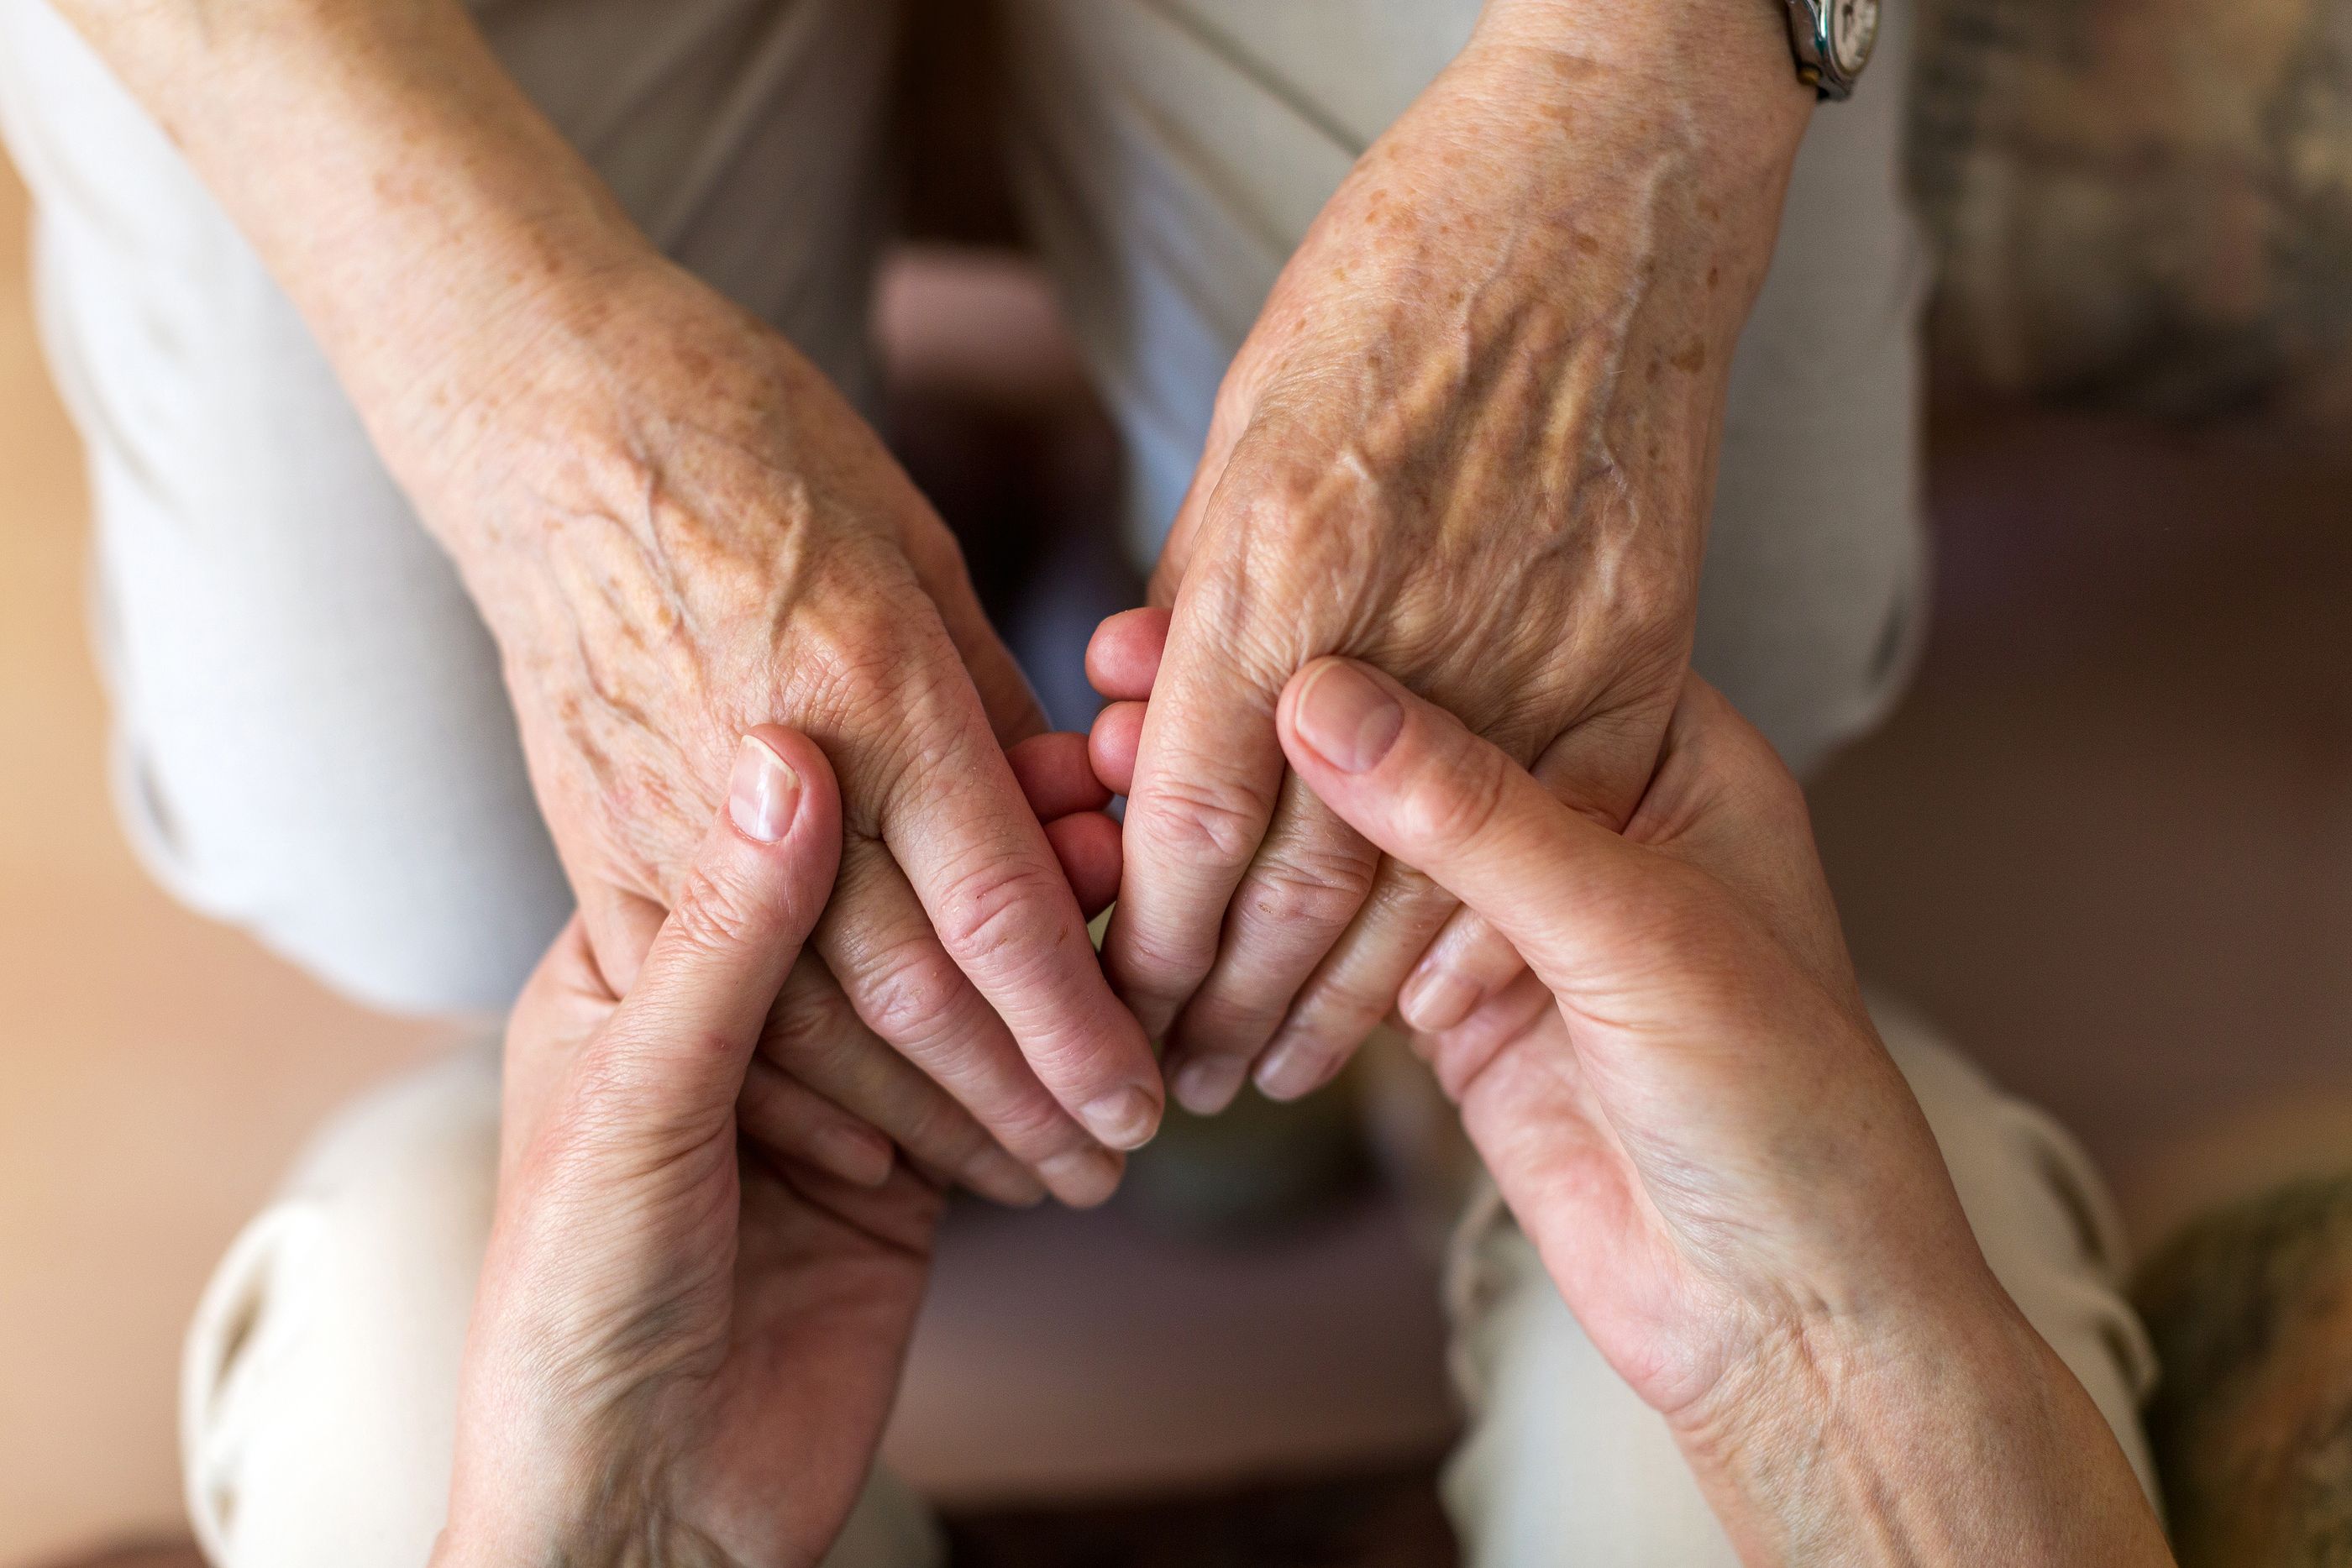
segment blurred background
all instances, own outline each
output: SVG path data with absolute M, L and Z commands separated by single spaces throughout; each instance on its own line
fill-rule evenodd
M 1835 762 L 1813 789 L 1822 842 L 1865 977 L 1921 1008 L 2010 1087 L 2048 1105 L 2090 1145 L 2144 1249 L 2216 1201 L 2352 1162 L 2352 451 L 2344 438 L 2352 294 L 2352 122 L 2342 60 L 2317 78 L 2298 43 L 2345 32 L 2340 5 L 2285 0 L 2238 7 L 1949 0 L 1933 13 L 1912 161 L 1924 207 L 1945 247 L 1929 498 L 1938 549 L 1935 632 L 1912 695 L 1884 730 Z M 320 1115 L 360 1087 L 454 1042 L 459 1031 L 370 1016 L 166 899 L 131 862 L 105 798 L 105 716 L 83 622 L 84 494 L 76 442 L 42 371 L 26 295 L 24 192 L 0 165 L 0 1568 L 182 1534 L 172 1417 L 178 1341 L 205 1273 Z M 1019 1542 L 1050 1518 L 1070 1562 L 1215 1562 L 1291 1531 L 1349 1537 L 1348 1562 L 1430 1562 L 1428 1469 L 1450 1431 L 1433 1287 L 1405 1212 L 1371 1181 L 1259 1239 L 1211 1240 L 1153 1208 L 1150 1185 L 1099 1216 L 959 1217 L 890 1442 L 899 1468 L 959 1506 L 969 1561 L 1048 1562 Z M 1133 591 L 1102 541 L 1117 490 L 1116 454 L 1038 279 L 1012 250 L 966 102 L 914 135 L 909 232 L 881 296 L 894 435 L 918 477 L 980 549 L 975 572 L 1035 650 L 1063 650 L 1040 683 L 1071 691 L 1067 632 Z M 1045 561 L 1084 591 L 1040 602 L 1028 589 Z

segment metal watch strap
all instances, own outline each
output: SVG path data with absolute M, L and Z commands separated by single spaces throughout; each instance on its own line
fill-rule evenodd
M 1822 100 L 1840 101 L 1851 97 L 1856 80 L 1839 66 L 1833 31 L 1833 8 L 1841 0 L 1784 0 L 1800 80 L 1815 89 Z

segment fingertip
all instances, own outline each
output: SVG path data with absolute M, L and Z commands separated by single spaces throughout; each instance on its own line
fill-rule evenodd
M 1124 701 L 1107 706 L 1097 716 L 1088 737 L 1088 758 L 1095 777 L 1112 795 L 1126 796 L 1132 787 L 1148 705 L 1141 701 Z
M 1146 607 L 1120 612 L 1104 619 L 1089 641 L 1086 662 L 1088 681 L 1100 695 L 1115 700 L 1140 700 L 1150 695 L 1162 657 L 1173 614 L 1166 608 Z
M 1119 825 L 1100 811 L 1086 811 L 1056 819 L 1045 824 L 1045 832 L 1085 917 L 1091 921 L 1111 904 L 1117 894 L 1123 863 Z

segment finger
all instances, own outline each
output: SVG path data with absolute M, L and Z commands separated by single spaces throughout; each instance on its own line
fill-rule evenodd
M 1582 985 L 1591 934 L 1628 941 L 1638 934 L 1611 925 L 1609 900 L 1637 896 L 1647 878 L 1640 850 L 1563 805 L 1497 747 L 1470 733 L 1459 721 L 1379 673 L 1351 661 L 1328 658 L 1312 662 L 1285 688 L 1278 720 L 1286 754 L 1320 798 L 1385 852 L 1416 867 L 1494 923 L 1557 991 Z
M 1083 914 L 1090 921 L 1108 906 L 1116 897 L 1122 862 L 1120 825 L 1104 813 L 1089 811 L 1046 822 L 1045 834 Z
M 1088 757 L 1088 737 L 1075 733 L 1060 732 L 1034 736 L 1006 749 L 1006 759 L 1033 813 L 1043 823 L 1081 812 L 1100 811 L 1110 803 L 1111 793 L 1099 779 Z
M 885 844 L 856 836 L 846 842 L 835 902 L 818 927 L 814 943 L 863 1022 L 962 1105 L 1062 1201 L 1076 1207 L 1099 1204 L 1116 1189 L 1123 1166 L 1067 1113 L 1031 1068 L 1010 1031 L 940 945 L 926 912 Z
M 1115 1148 L 1135 1148 L 1154 1135 L 1162 1110 L 1158 1068 L 1140 1029 L 1107 986 L 1077 903 L 1040 825 L 1022 797 L 1010 767 L 966 690 L 959 698 L 957 684 L 895 694 L 908 732 L 926 744 L 923 756 L 907 759 L 879 795 L 881 835 L 928 917 L 930 947 L 943 951 L 1010 1031 L 1036 1077 L 1101 1143 Z M 905 1037 L 877 1025 L 883 1036 L 907 1050 Z M 901 944 L 898 956 L 922 962 L 914 949 Z
M 1525 972 L 1526 963 L 1515 946 L 1484 916 L 1464 906 L 1456 910 L 1415 966 L 1399 993 L 1398 1013 L 1409 1027 L 1426 1033 L 1452 1029 Z
M 755 1058 L 750 1065 L 737 1108 L 740 1130 L 770 1154 L 803 1160 L 856 1185 L 871 1188 L 888 1179 L 896 1159 L 891 1140 L 768 1062 Z
M 1113 794 L 1123 796 L 1130 792 L 1148 706 L 1142 701 L 1120 701 L 1108 706 L 1097 716 L 1088 737 L 1088 758 L 1098 780 Z
M 840 802 L 831 769 L 816 745 L 791 730 L 762 725 L 741 740 L 730 779 L 729 801 L 708 833 L 631 989 L 595 1043 L 596 1070 L 582 1076 L 603 1098 L 602 1117 L 647 1142 L 706 1135 L 730 1116 L 765 1018 L 800 948 L 831 894 L 842 845 Z
M 1288 1014 L 1293 999 L 1353 920 L 1371 886 L 1379 860 L 1377 852 L 1321 804 L 1295 775 L 1285 775 L 1281 800 L 1262 846 L 1236 890 L 1226 914 L 1214 963 L 1177 1019 L 1170 1033 L 1166 1070 L 1171 1091 L 1188 1110 L 1203 1116 L 1223 1111 L 1239 1091 L 1252 1065 Z
M 1086 668 L 1090 685 L 1101 695 L 1111 700 L 1139 700 L 1149 696 L 1163 655 L 1171 619 L 1170 611 L 1148 606 L 1107 617 L 1091 635 L 1086 656 Z
M 1239 623 L 1245 616 L 1229 594 L 1201 589 L 1198 576 L 1187 588 L 1148 707 L 1124 822 L 1125 862 L 1118 904 L 1106 936 L 1102 961 L 1117 989 L 1151 1039 L 1162 1039 L 1216 958 L 1225 913 L 1265 837 L 1281 789 L 1285 765 L 1272 723 L 1275 699 L 1282 675 L 1264 658 L 1256 668 L 1212 628 Z
M 627 995 L 667 913 L 659 903 L 608 883 L 597 883 L 580 890 L 579 915 L 597 968 L 614 997 Z
M 1457 909 L 1411 971 L 1397 998 L 1398 1012 L 1410 1028 L 1431 1032 L 1454 1026 L 1526 972 L 1526 962 L 1515 946 L 1480 914 L 1465 908 Z M 1533 776 L 1554 798 L 1613 831 L 1624 828 L 1640 793 L 1628 791 L 1626 779 L 1642 770 L 1632 759 L 1646 746 L 1654 767 L 1664 740 L 1653 738 L 1647 723 L 1612 724 L 1582 725 L 1554 741 L 1532 765 Z
M 804 952 L 772 1008 L 761 1042 L 760 1058 L 903 1148 L 918 1164 L 999 1203 L 1025 1207 L 1044 1196 L 1037 1178 L 1009 1155 L 952 1096 L 866 1026 L 821 960 Z
M 1334 1080 L 1366 1038 L 1393 1010 L 1398 989 L 1413 963 L 1457 904 L 1453 896 L 1411 867 L 1384 855 L 1371 892 L 1356 918 L 1303 988 L 1256 1066 L 1253 1077 L 1263 1093 L 1279 1102 L 1298 1099 Z
M 1449 1030 L 1415 1036 L 1416 1049 L 1430 1061 L 1443 1088 L 1449 1096 L 1458 1100 L 1466 1085 L 1478 1077 L 1501 1048 L 1557 1006 L 1554 996 L 1533 973 L 1525 970 Z
M 562 1083 L 568 1079 L 580 1051 L 594 1038 L 617 1004 L 592 949 L 583 919 L 575 913 L 527 979 L 509 1016 L 501 1072 L 501 1174 L 536 1141 L 541 1120 Z

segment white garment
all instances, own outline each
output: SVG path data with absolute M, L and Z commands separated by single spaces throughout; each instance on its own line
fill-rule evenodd
M 452 570 L 382 466 L 299 318 L 176 152 L 43 0 L 0 0 L 0 122 L 37 200 L 38 297 L 47 352 L 89 446 L 97 517 L 97 621 L 114 713 L 119 800 L 146 863 L 185 903 L 240 925 L 338 988 L 382 1008 L 436 1012 L 504 1005 L 569 911 L 569 892 L 532 801 L 493 645 Z M 1468 37 L 1478 0 L 1009 0 L 1016 172 L 1038 239 L 1130 448 L 1136 543 L 1157 544 L 1203 442 L 1216 385 L 1285 258 L 1354 158 Z M 1798 165 L 1780 251 L 1736 361 L 1697 634 L 1697 664 L 1801 769 L 1878 716 L 1899 685 L 1918 629 L 1916 246 L 1897 191 L 1906 17 L 1894 6 L 1881 61 L 1855 101 L 1819 113 Z M 865 331 L 896 6 L 878 0 L 480 0 L 479 17 L 500 57 L 668 254 L 775 325 L 853 392 L 870 380 Z
M 190 1337 L 181 1403 L 190 1506 L 205 1552 L 219 1568 L 418 1568 L 445 1517 L 462 1338 L 489 1224 L 496 1170 L 499 1081 L 495 1052 L 484 1046 L 373 1092 L 331 1123 L 273 1204 L 237 1239 L 205 1294 Z M 1446 1500 L 1472 1568 L 1730 1568 L 1737 1561 L 1660 1418 L 1625 1388 L 1586 1338 L 1488 1185 L 1461 1224 L 1449 1285 L 1456 1373 L 1472 1420 L 1446 1476 Z M 2042 1113 L 2004 1096 L 1905 1014 L 1879 1008 L 1880 1027 L 1924 1107 L 1979 1240 L 2002 1283 L 2094 1396 L 2150 1490 L 2154 1483 L 2135 1414 L 2154 1374 L 2151 1353 L 2116 1281 L 2124 1259 L 2104 1191 L 2073 1142 Z M 929 1568 L 939 1539 L 918 1500 L 878 1473 L 829 1562 L 833 1568 Z

